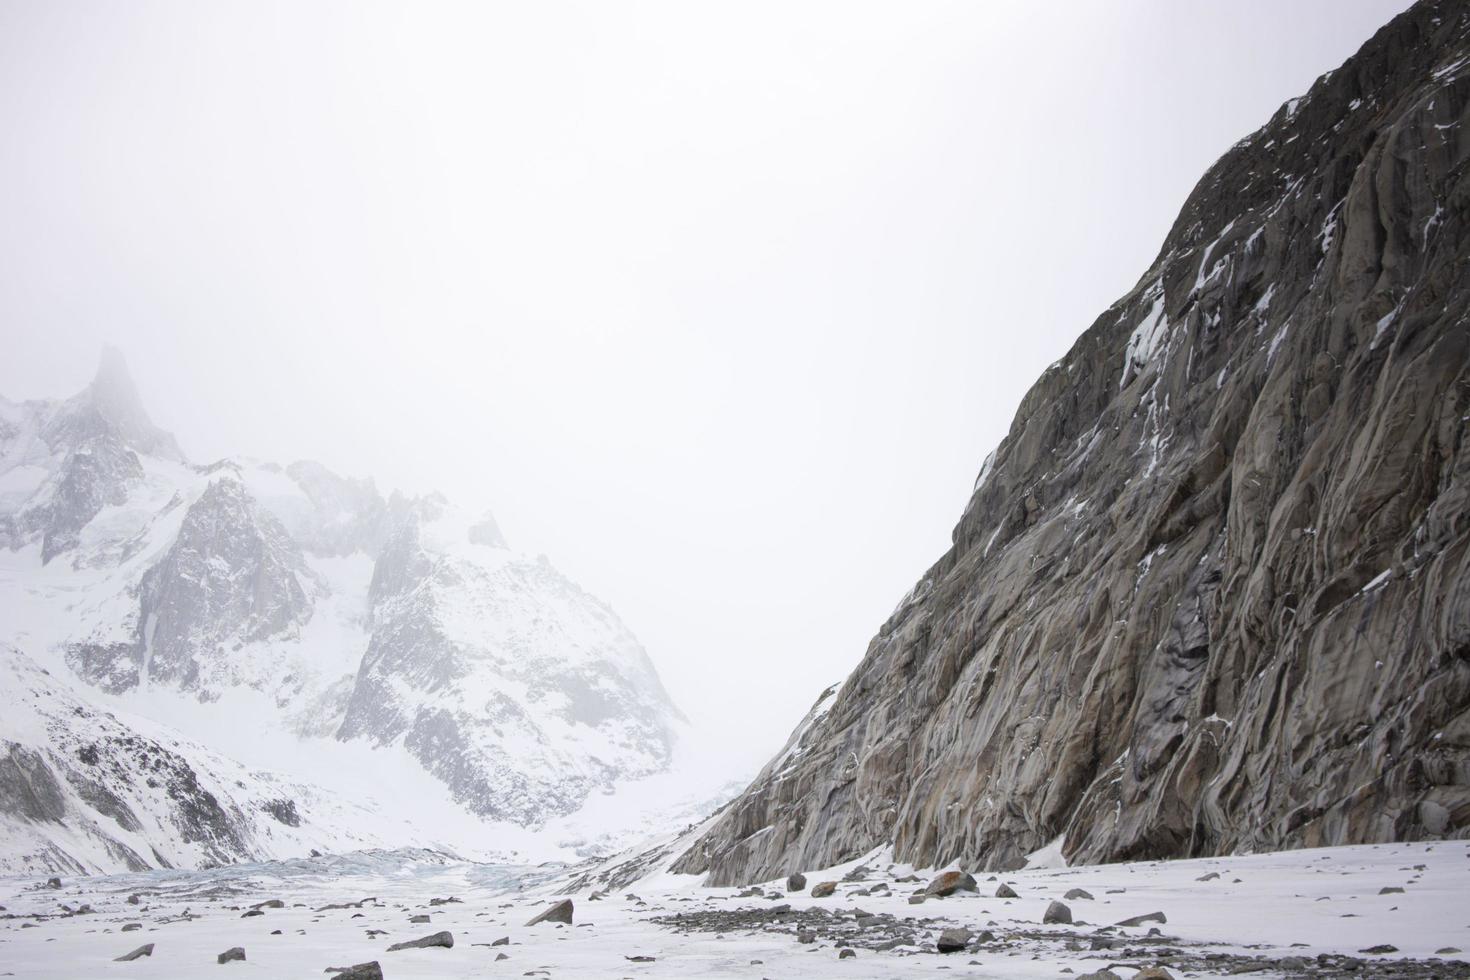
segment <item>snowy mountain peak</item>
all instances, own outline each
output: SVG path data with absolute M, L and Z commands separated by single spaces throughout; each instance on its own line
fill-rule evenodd
M 186 460 L 173 435 L 155 426 L 145 409 L 121 351 L 110 346 L 103 348 L 97 371 L 91 383 L 80 393 L 67 401 L 47 429 L 48 440 L 54 449 L 68 442 L 75 443 L 104 433 L 115 437 L 123 446 L 141 453 L 181 462 Z
M 309 460 L 284 466 L 241 457 L 193 466 L 146 413 L 120 353 L 107 350 L 92 384 L 66 401 L 0 402 L 0 640 L 48 669 L 79 697 L 112 698 L 143 717 L 198 722 L 200 705 L 216 706 L 220 717 L 248 717 L 250 730 L 293 740 L 292 754 L 317 760 L 380 753 L 398 759 L 444 791 L 445 805 L 532 828 L 580 809 L 591 794 L 668 768 L 679 715 L 640 644 L 612 610 L 540 559 L 511 551 L 490 512 L 458 507 L 441 494 L 383 496 L 371 479 L 347 478 Z M 38 759 L 65 739 L 52 731 L 17 743 Z M 213 729 L 186 728 L 212 749 L 231 734 Z M 118 857 L 118 867 L 153 862 L 147 854 Z M 246 843 L 214 853 L 255 853 Z M 40 838 L 71 854 L 55 834 Z

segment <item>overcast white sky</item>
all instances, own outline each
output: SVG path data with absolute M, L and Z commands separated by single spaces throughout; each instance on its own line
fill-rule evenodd
M 309 456 L 388 488 L 441 489 L 465 504 L 490 506 L 516 547 L 540 552 L 614 605 L 643 641 L 692 719 L 762 756 L 775 748 L 823 685 L 846 675 L 896 601 L 946 546 L 982 459 L 1002 436 L 1025 389 L 1148 266 L 1189 189 L 1212 161 L 1408 5 L 1404 0 L 1125 0 L 1113 2 L 665 3 L 84 3 L 2 0 L 0 21 L 0 391 L 13 398 L 69 394 L 87 382 L 104 341 L 124 348 L 152 415 L 199 461 L 237 453 L 285 461 Z

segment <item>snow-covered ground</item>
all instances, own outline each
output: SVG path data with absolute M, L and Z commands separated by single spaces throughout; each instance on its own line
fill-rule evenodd
M 576 893 L 574 925 L 526 925 L 565 880 L 557 869 L 466 864 L 426 852 L 372 853 L 191 872 L 156 872 L 67 880 L 56 890 L 35 879 L 0 879 L 0 976 L 59 978 L 138 975 L 158 980 L 214 975 L 215 969 L 262 977 L 319 976 L 329 967 L 377 961 L 388 978 L 473 977 L 913 977 L 944 969 L 969 977 L 1075 977 L 1110 967 L 1125 980 L 1144 967 L 1165 962 L 1174 977 L 1250 972 L 1261 977 L 1300 974 L 1290 956 L 1316 969 L 1319 954 L 1351 956 L 1354 963 L 1330 959 L 1318 975 L 1386 975 L 1391 962 L 1402 976 L 1470 976 L 1456 951 L 1470 940 L 1470 846 L 1461 841 L 1325 849 L 1212 859 L 1066 868 L 1037 868 L 978 879 L 979 891 L 911 904 L 908 897 L 927 882 L 897 882 L 915 869 L 889 863 L 881 852 L 824 872 L 807 872 L 807 892 L 784 895 L 784 883 L 770 883 L 748 899 L 736 889 L 703 889 L 696 879 L 662 875 L 597 901 Z M 934 939 L 948 925 L 994 933 L 951 955 L 935 952 Z M 1047 904 L 1080 887 L 1094 897 L 1069 900 L 1074 925 L 1040 925 Z M 389 944 L 442 931 L 453 933 L 454 947 L 387 952 Z M 869 869 L 864 880 L 840 883 L 831 898 L 811 898 L 811 884 L 842 879 L 860 863 Z M 916 942 L 876 952 L 874 936 L 911 932 Z M 1124 919 L 1161 911 L 1167 921 L 1098 931 Z M 146 943 L 155 944 L 151 957 L 125 963 L 113 959 Z M 247 960 L 217 967 L 217 954 L 242 946 Z M 251 906 L 274 899 L 285 905 L 245 917 Z M 1000 884 L 1010 884 L 1018 898 L 993 898 Z M 882 884 L 889 895 L 853 895 Z M 1377 945 L 1397 948 L 1390 954 L 1360 952 Z M 840 958 L 841 945 L 853 945 L 857 956 Z M 94 913 L 65 916 L 85 903 Z

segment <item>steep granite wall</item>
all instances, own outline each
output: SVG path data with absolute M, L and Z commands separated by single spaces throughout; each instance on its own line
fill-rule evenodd
M 1226 154 L 1195 187 L 1152 268 L 1033 387 L 980 477 L 947 551 L 888 619 L 829 709 L 814 719 L 674 867 L 724 885 L 825 866 L 891 841 L 901 861 L 1004 869 L 1062 835 L 1069 860 L 1103 861 L 1467 834 L 1470 827 L 1470 370 L 1470 2 L 1421 2 Z

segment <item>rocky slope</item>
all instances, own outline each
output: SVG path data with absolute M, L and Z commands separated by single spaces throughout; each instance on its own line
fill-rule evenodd
M 363 740 L 374 746 L 405 750 L 445 784 L 458 802 L 480 816 L 533 827 L 578 809 L 591 793 L 668 766 L 679 716 L 641 645 L 611 610 L 540 560 L 512 551 L 490 515 L 469 518 L 441 497 L 382 496 L 371 481 L 346 479 L 310 461 L 284 467 L 247 459 L 194 466 L 147 417 L 119 356 L 109 351 L 93 384 L 68 401 L 0 402 L 0 640 L 58 675 L 74 676 L 147 717 L 153 695 L 226 703 L 221 711 L 250 711 L 250 726 L 292 729 L 304 739 Z M 221 861 L 253 850 L 222 845 L 208 859 Z M 131 844 L 110 853 L 150 857 Z
M 1028 392 L 1005 439 L 984 466 L 948 550 L 890 616 L 835 700 L 674 865 L 718 883 L 757 881 L 834 864 L 890 842 L 899 861 L 1003 869 L 1057 839 L 1067 859 L 1090 862 L 1467 835 L 1470 823 L 1470 259 L 1470 3 L 1425 0 L 1381 30 L 1354 57 L 1221 157 L 1192 192 L 1153 266 Z
M 249 859 L 304 855 L 312 848 L 334 850 L 378 846 L 383 840 L 370 829 L 378 821 L 358 807 L 296 781 L 249 770 L 211 751 L 136 720 L 131 722 L 90 705 L 13 647 L 0 644 L 0 688 L 4 691 L 0 723 L 0 873 L 29 875 L 178 867 L 209 867 Z

